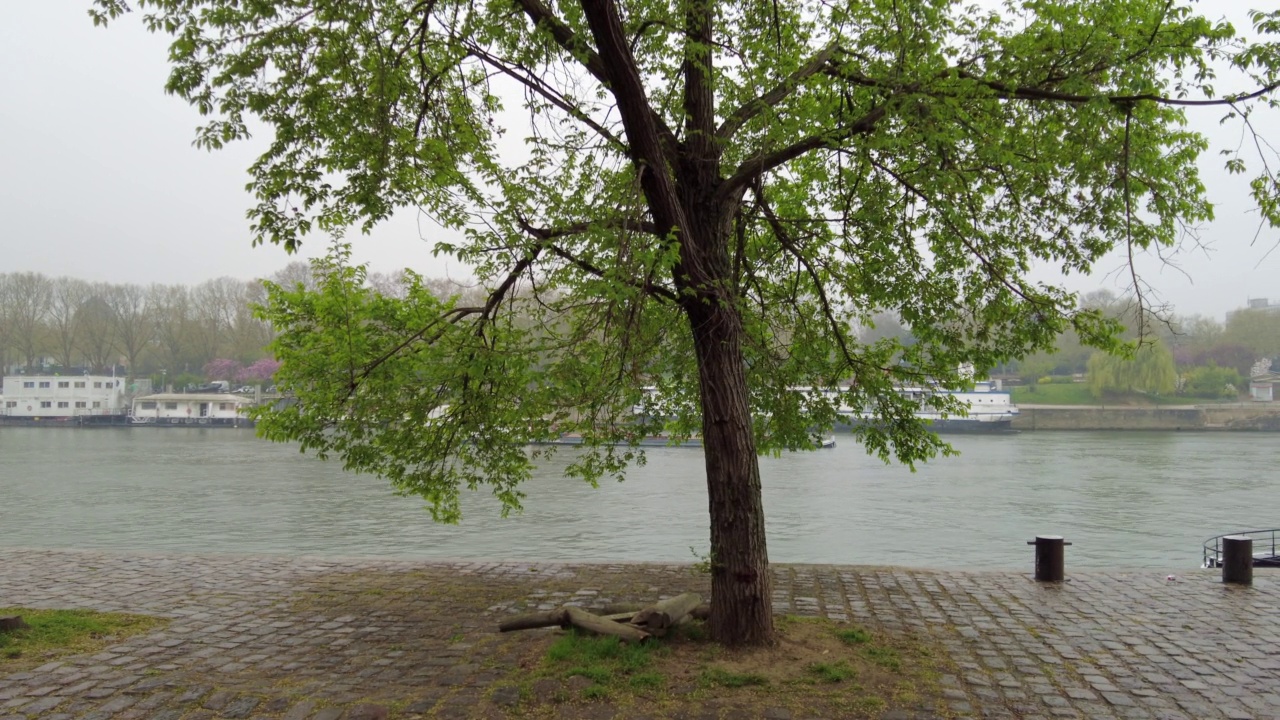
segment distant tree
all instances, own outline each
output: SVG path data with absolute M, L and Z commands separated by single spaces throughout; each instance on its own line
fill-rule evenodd
M 71 368 L 77 364 L 78 327 L 77 320 L 81 307 L 91 295 L 92 290 L 90 284 L 80 279 L 60 276 L 53 281 L 52 293 L 48 316 L 54 356 L 62 367 Z
M 53 285 L 50 279 L 42 274 L 26 272 L 10 274 L 8 283 L 9 291 L 7 302 L 9 308 L 8 323 L 11 340 L 27 368 L 35 368 L 45 351 L 48 315 L 53 298 Z
M 1211 362 L 1207 365 L 1193 368 L 1185 374 L 1185 386 L 1184 393 L 1192 396 L 1210 398 L 1228 398 L 1235 397 L 1239 392 L 1243 383 L 1241 375 L 1235 369 L 1220 367 Z
M 1096 398 L 1107 394 L 1135 392 L 1154 394 L 1172 394 L 1177 387 L 1177 375 L 1171 352 L 1160 341 L 1153 341 L 1139 346 L 1130 357 L 1098 351 L 1089 359 L 1086 381 L 1091 392 Z
M 148 305 L 153 308 L 156 327 L 154 343 L 160 364 L 172 378 L 189 366 L 199 367 L 213 356 L 195 357 L 192 351 L 193 343 L 191 339 L 194 332 L 193 326 L 195 322 L 190 290 L 184 285 L 173 285 L 153 284 L 148 290 Z
M 208 362 L 203 367 L 204 376 L 210 380 L 222 380 L 230 382 L 238 378 L 244 367 L 237 361 L 233 359 L 223 358 L 218 358 Z
M 153 308 L 149 307 L 147 302 L 148 296 L 147 290 L 137 284 L 123 284 L 110 287 L 104 298 L 112 313 L 112 319 L 118 348 L 124 357 L 128 373 L 131 377 L 139 372 L 139 360 L 145 351 L 149 348 L 157 330 L 157 324 Z
M 281 363 L 273 358 L 263 358 L 238 371 L 236 378 L 239 382 L 262 383 L 270 382 L 280 367 Z
M 1232 313 L 1226 323 L 1222 337 L 1224 343 L 1248 348 L 1253 356 L 1251 363 L 1263 357 L 1273 358 L 1280 357 L 1280 313 L 1256 309 L 1244 309 Z
M 91 286 L 90 295 L 80 307 L 75 319 L 80 351 L 90 369 L 99 372 L 115 366 L 117 346 L 114 313 L 106 298 L 111 291 L 111 286 L 105 283 L 96 283 Z

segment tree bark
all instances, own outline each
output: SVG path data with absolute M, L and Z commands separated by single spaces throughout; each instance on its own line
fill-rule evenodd
M 601 59 L 609 90 L 615 98 L 641 187 L 659 235 L 676 231 L 681 255 L 672 277 L 692 329 L 698 367 L 711 524 L 712 580 L 712 611 L 709 623 L 713 640 L 729 645 L 766 645 L 775 641 L 759 469 L 748 398 L 743 342 L 744 329 L 734 293 L 733 273 L 728 251 L 734 205 L 741 200 L 742 190 L 716 195 L 721 185 L 721 148 L 715 137 L 715 112 L 713 36 L 714 2 L 701 1 L 688 4 L 685 17 L 684 110 L 686 115 L 684 143 L 677 143 L 650 105 L 614 0 L 582 1 L 581 6 Z
M 766 544 L 759 464 L 753 436 L 742 345 L 743 327 L 735 307 L 699 304 L 687 305 L 697 353 L 703 414 L 703 436 L 711 525 L 711 554 L 712 590 L 710 628 L 712 639 L 727 645 L 769 645 L 775 640 L 771 604 L 772 586 Z

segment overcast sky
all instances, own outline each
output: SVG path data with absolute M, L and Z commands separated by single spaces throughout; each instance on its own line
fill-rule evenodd
M 94 28 L 86 12 L 89 0 L 25 0 L 6 3 L 0 41 L 0 272 L 34 271 L 95 281 L 194 284 L 223 274 L 244 279 L 268 275 L 292 259 L 275 246 L 252 247 L 245 212 L 252 200 L 243 189 L 255 154 L 251 143 L 209 153 L 190 145 L 200 117 L 181 100 L 165 94 L 167 37 L 146 34 L 135 16 L 116 22 L 108 29 Z M 1210 251 L 1183 254 L 1176 259 L 1189 277 L 1149 257 L 1139 263 L 1146 279 L 1179 313 L 1221 316 L 1253 296 L 1280 300 L 1280 250 L 1269 254 L 1280 234 L 1268 229 L 1254 242 L 1258 216 L 1250 212 L 1245 181 L 1222 174 L 1216 150 L 1237 143 L 1239 131 L 1219 129 L 1216 115 L 1205 114 L 1194 121 L 1214 142 L 1203 171 L 1219 218 L 1200 232 Z M 466 277 L 468 270 L 457 262 L 431 257 L 432 229 L 419 223 L 415 213 L 406 212 L 367 237 L 354 237 L 356 258 L 383 272 L 409 267 L 430 276 Z M 1099 276 L 1069 281 L 1074 289 L 1123 288 L 1128 278 L 1102 275 L 1124 266 L 1119 254 L 1101 263 Z M 1237 23 L 1251 1 L 1221 0 L 1197 7 L 1225 9 Z M 1280 125 L 1272 114 L 1262 131 L 1280 141 Z M 303 255 L 324 253 L 323 239 L 303 247 Z

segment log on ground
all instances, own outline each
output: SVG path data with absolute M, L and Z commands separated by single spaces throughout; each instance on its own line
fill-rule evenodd
M 506 632 L 557 626 L 564 627 L 569 624 L 567 608 L 563 607 L 554 610 L 518 616 L 500 623 L 499 628 L 500 632 Z
M 570 606 L 566 608 L 568 615 L 569 623 L 575 627 L 602 635 L 616 636 L 625 641 L 638 643 L 650 637 L 650 633 L 634 626 L 617 622 L 600 617 L 579 608 Z
M 680 595 L 660 601 L 636 614 L 631 623 L 653 631 L 663 630 L 672 627 L 702 604 L 701 596 L 696 593 L 685 593 Z

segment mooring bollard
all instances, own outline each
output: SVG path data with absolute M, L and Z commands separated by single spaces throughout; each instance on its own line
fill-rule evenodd
M 1036 536 L 1035 541 L 1028 541 L 1027 545 L 1035 545 L 1035 580 L 1045 582 L 1064 582 L 1065 553 L 1064 547 L 1072 543 L 1066 542 L 1062 536 L 1050 535 Z
M 1251 586 L 1253 573 L 1252 537 L 1237 535 L 1222 537 L 1222 579 L 1224 583 L 1237 583 Z

